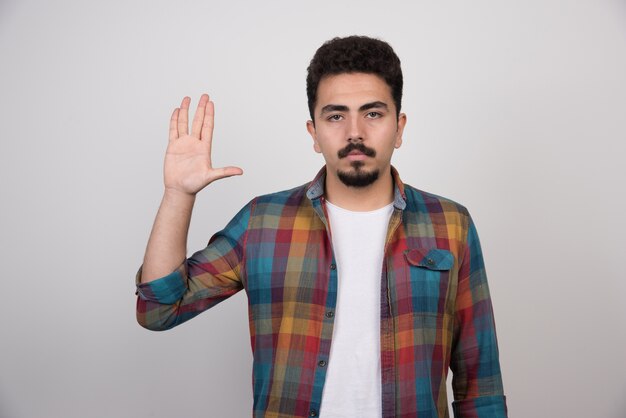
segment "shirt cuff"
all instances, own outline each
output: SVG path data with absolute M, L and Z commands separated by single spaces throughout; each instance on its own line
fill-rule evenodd
M 482 397 L 467 399 L 459 401 L 454 401 L 452 404 L 454 415 L 457 418 L 465 417 L 506 418 L 507 414 L 506 400 L 505 396 L 486 396 Z
M 185 263 L 182 263 L 176 270 L 169 274 L 156 280 L 145 283 L 141 283 L 142 268 L 139 269 L 136 276 L 136 293 L 142 300 L 171 305 L 179 301 L 187 290 L 186 269 Z

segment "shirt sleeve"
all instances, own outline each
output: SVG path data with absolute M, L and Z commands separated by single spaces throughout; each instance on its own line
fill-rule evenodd
M 232 219 L 224 229 L 214 235 L 204 249 L 195 253 L 181 264 L 177 269 L 168 275 L 147 283 L 140 283 L 141 267 L 136 275 L 137 301 L 136 316 L 140 325 L 151 330 L 166 330 L 183 323 L 231 296 L 243 288 L 242 280 L 247 229 L 253 202 L 250 202 Z
M 459 270 L 455 315 L 454 335 L 450 367 L 453 373 L 452 385 L 454 394 L 453 410 L 455 418 L 498 418 L 507 417 L 507 409 L 502 382 L 494 318 L 482 253 L 475 225 L 470 216 L 465 250 Z

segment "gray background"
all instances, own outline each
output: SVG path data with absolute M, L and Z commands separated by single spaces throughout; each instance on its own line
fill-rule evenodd
M 416 1 L 217 2 L 213 1 L 0 1 L 0 169 L 1 189 L 0 416 L 10 418 L 55 417 L 245 417 L 251 410 L 251 360 L 245 294 L 239 294 L 191 322 L 165 333 L 146 332 L 135 323 L 134 274 L 139 265 L 162 191 L 161 168 L 170 113 L 185 94 L 196 100 L 204 90 L 213 95 L 217 114 L 213 157 L 217 165 L 240 165 L 246 175 L 214 183 L 198 198 L 189 241 L 189 250 L 197 250 L 253 196 L 307 183 L 323 163 L 306 132 L 305 70 L 316 47 L 334 35 L 365 34 L 389 40 L 401 58 L 406 82 L 403 110 L 409 115 L 403 145 L 393 159 L 406 183 L 452 198 L 468 206 L 480 230 L 494 303 L 505 385 L 511 417 L 626 417 L 625 196 L 623 183 L 626 131 L 626 3 L 618 0 Z

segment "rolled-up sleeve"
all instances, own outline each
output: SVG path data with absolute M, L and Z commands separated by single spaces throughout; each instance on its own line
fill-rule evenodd
M 456 305 L 454 335 L 450 368 L 453 373 L 453 388 L 454 394 L 453 411 L 456 418 L 474 417 L 479 418 L 502 418 L 507 416 L 506 400 L 504 396 L 493 311 L 479 238 L 473 220 L 469 218 L 466 245 L 459 271 Z
M 231 296 L 243 288 L 242 279 L 245 251 L 245 243 L 248 224 L 254 201 L 252 201 L 237 213 L 224 229 L 213 236 L 206 247 L 186 260 L 174 271 L 166 276 L 147 283 L 140 283 L 141 267 L 136 276 L 137 310 L 137 320 L 141 326 L 151 330 L 166 330 L 183 323 Z

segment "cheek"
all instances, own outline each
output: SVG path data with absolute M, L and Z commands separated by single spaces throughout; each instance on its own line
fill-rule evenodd
M 379 155 L 382 157 L 389 158 L 393 154 L 394 150 L 400 146 L 401 140 L 395 125 L 393 127 L 389 127 L 384 130 L 384 132 L 378 132 L 381 136 L 381 140 L 379 148 Z
M 343 142 L 343 136 L 341 136 L 337 129 L 318 129 L 316 137 L 314 144 L 316 151 L 320 152 L 326 155 L 336 154 L 336 151 L 342 146 Z

